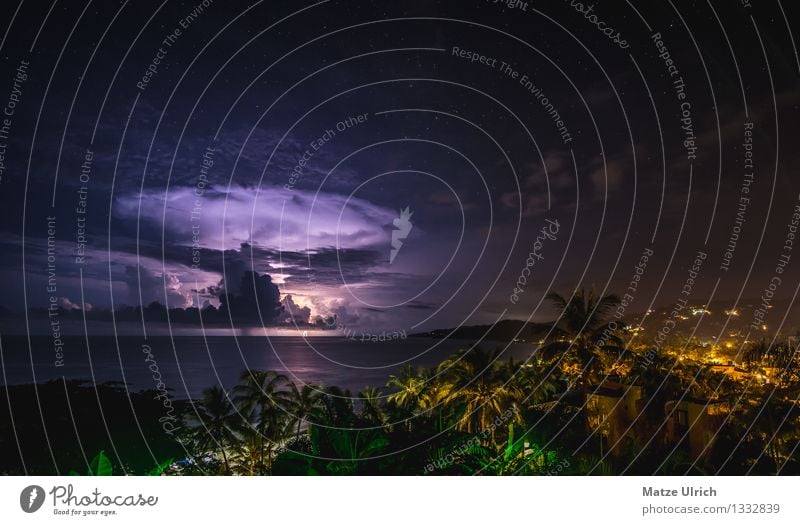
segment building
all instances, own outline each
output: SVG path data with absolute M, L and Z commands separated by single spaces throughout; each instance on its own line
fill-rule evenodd
M 714 434 L 722 423 L 726 414 L 730 411 L 729 405 L 723 401 L 689 398 L 667 402 L 664 407 L 667 420 L 665 438 L 665 445 L 670 446 L 678 445 L 688 451 L 692 461 L 697 459 L 708 452 L 713 444 Z
M 724 374 L 730 379 L 734 381 L 741 381 L 749 378 L 749 373 L 745 370 L 736 366 L 736 365 L 730 362 L 727 364 L 714 364 L 709 366 L 709 371 Z
M 586 419 L 587 425 L 591 431 L 596 431 L 605 439 L 605 445 L 611 449 L 614 456 L 622 453 L 622 447 L 617 446 L 641 411 L 643 393 L 641 386 L 627 385 L 612 381 L 605 381 L 600 385 L 589 389 L 586 401 Z

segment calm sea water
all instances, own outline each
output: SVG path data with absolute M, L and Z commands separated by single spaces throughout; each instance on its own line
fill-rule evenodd
M 29 340 L 22 337 L 3 337 L 0 367 L 0 384 L 18 384 L 38 382 L 65 377 L 69 379 L 84 379 L 91 382 L 125 381 L 131 390 L 155 388 L 154 369 L 176 398 L 197 397 L 204 388 L 219 384 L 227 389 L 236 383 L 243 370 L 275 370 L 285 373 L 299 385 L 307 382 L 349 389 L 354 394 L 369 386 L 380 387 L 407 362 L 420 366 L 433 366 L 461 348 L 469 348 L 470 342 L 419 338 L 382 342 L 366 342 L 330 337 L 303 338 L 299 337 L 221 337 L 184 336 L 180 337 L 150 337 L 146 342 L 140 337 L 71 337 L 64 338 L 63 355 L 64 366 L 55 366 L 55 354 L 52 338 L 34 337 Z M 514 344 L 505 349 L 503 358 L 525 359 L 534 351 L 534 345 Z M 152 355 L 152 361 L 146 361 L 148 348 Z M 496 344 L 488 343 L 484 347 L 493 348 Z

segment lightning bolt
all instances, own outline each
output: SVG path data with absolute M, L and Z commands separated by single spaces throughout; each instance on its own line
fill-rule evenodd
M 28 508 L 31 509 L 34 502 L 37 497 L 38 493 L 37 487 L 33 487 L 31 490 L 29 497 L 29 504 Z

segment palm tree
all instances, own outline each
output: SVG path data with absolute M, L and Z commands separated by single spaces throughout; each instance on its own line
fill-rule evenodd
M 287 390 L 281 390 L 288 386 L 289 381 L 286 376 L 273 371 L 248 371 L 241 372 L 240 379 L 241 383 L 233 388 L 237 403 L 244 409 L 249 411 L 260 410 L 274 406 L 284 406 L 289 396 Z
M 312 419 L 318 414 L 321 404 L 322 393 L 320 388 L 311 384 L 304 384 L 299 391 L 294 383 L 290 383 L 289 406 L 289 410 L 297 420 L 296 440 L 299 440 L 301 432 L 301 426 L 303 421 Z
M 325 388 L 320 400 L 321 407 L 318 417 L 319 421 L 326 426 L 342 428 L 349 428 L 354 426 L 357 421 L 357 416 L 354 411 L 353 397 L 348 389 L 343 390 L 338 387 L 333 386 Z
M 195 404 L 196 412 L 191 415 L 196 424 L 195 438 L 198 445 L 204 449 L 211 448 L 221 454 L 228 474 L 231 472 L 230 466 L 226 452 L 226 445 L 233 445 L 238 441 L 237 430 L 239 423 L 239 418 L 225 390 L 217 385 L 203 391 L 201 401 Z
M 262 471 L 262 464 L 261 433 L 255 430 L 253 426 L 247 425 L 242 428 L 239 433 L 241 437 L 238 442 L 233 448 L 231 456 L 232 466 L 233 474 L 253 476 Z
M 419 407 L 421 397 L 425 389 L 426 381 L 418 375 L 415 368 L 411 364 L 407 364 L 402 368 L 399 376 L 391 375 L 387 383 L 388 387 L 396 389 L 396 391 L 388 396 L 387 400 L 398 407 L 413 411 Z
M 595 378 L 603 372 L 605 361 L 611 356 L 619 357 L 623 352 L 622 341 L 616 334 L 616 323 L 607 321 L 609 313 L 620 304 L 620 300 L 616 295 L 596 296 L 594 290 L 588 292 L 584 289 L 579 289 L 569 300 L 556 293 L 551 293 L 546 297 L 561 313 L 560 319 L 551 325 L 542 326 L 539 330 L 551 330 L 551 337 L 538 352 L 544 360 L 553 361 L 559 358 L 562 369 L 577 368 L 577 376 L 584 389 L 588 387 L 588 379 Z
M 514 385 L 523 393 L 521 402 L 530 407 L 538 407 L 551 400 L 552 396 L 561 389 L 563 385 L 560 374 L 555 373 L 551 366 L 547 365 L 540 360 L 532 360 L 527 363 L 515 362 L 511 357 L 506 365 L 506 375 L 513 378 Z
M 466 411 L 456 427 L 467 432 L 491 430 L 492 441 L 494 439 L 494 429 L 491 422 L 497 417 L 505 415 L 519 399 L 521 392 L 505 373 L 505 368 L 499 360 L 500 350 L 487 352 L 479 348 L 468 350 L 462 350 L 440 364 L 438 370 L 442 380 L 444 402 L 448 405 L 456 407 L 463 406 Z
M 437 433 L 442 431 L 445 428 L 446 420 L 443 408 L 444 403 L 447 393 L 447 387 L 438 378 L 435 370 L 427 369 L 423 369 L 419 376 L 425 386 L 418 398 L 418 405 L 419 409 L 427 414 L 434 424 L 434 429 Z
M 379 425 L 383 425 L 386 418 L 380 403 L 381 395 L 381 391 L 374 387 L 367 386 L 358 396 L 361 401 L 361 417 L 374 424 Z
M 265 441 L 268 449 L 266 456 L 270 456 L 273 445 L 283 437 L 283 423 L 285 419 L 289 402 L 289 391 L 284 389 L 290 383 L 287 377 L 272 371 L 244 371 L 240 376 L 241 383 L 232 389 L 237 395 L 235 399 L 237 403 L 245 413 L 252 421 L 251 426 L 259 433 L 262 473 L 263 474 L 264 455 Z

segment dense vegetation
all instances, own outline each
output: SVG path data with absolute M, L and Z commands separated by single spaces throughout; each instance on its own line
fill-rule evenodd
M 57 382 L 39 385 L 37 398 L 31 386 L 6 388 L 15 417 L 0 413 L 0 443 L 4 448 L 2 472 L 23 473 L 17 450 L 21 451 L 28 473 L 96 472 L 88 463 L 98 450 L 104 450 L 116 473 L 158 473 L 192 475 L 479 474 L 727 474 L 800 474 L 797 458 L 800 428 L 795 402 L 799 392 L 795 354 L 788 346 L 755 344 L 744 354 L 742 365 L 755 370 L 766 361 L 782 365 L 783 374 L 773 381 L 754 381 L 755 371 L 735 381 L 700 362 L 640 348 L 629 348 L 607 319 L 619 301 L 614 296 L 600 297 L 581 292 L 569 300 L 553 295 L 550 299 L 564 312 L 559 321 L 546 326 L 545 345 L 526 363 L 505 358 L 500 350 L 464 349 L 433 368 L 419 369 L 409 365 L 388 379 L 385 389 L 368 387 L 354 395 L 338 388 L 306 384 L 299 387 L 281 373 L 253 370 L 242 372 L 239 384 L 227 391 L 218 386 L 206 389 L 200 400 L 175 404 L 180 423 L 176 432 L 164 432 L 164 407 L 150 391 L 129 395 L 121 384 L 94 386 Z M 686 438 L 667 444 L 664 406 L 687 397 L 726 404 L 713 444 L 699 457 L 691 458 Z M 593 426 L 585 403 L 611 375 L 617 384 L 642 388 L 644 407 L 614 444 Z M 47 408 L 46 437 L 37 403 Z

